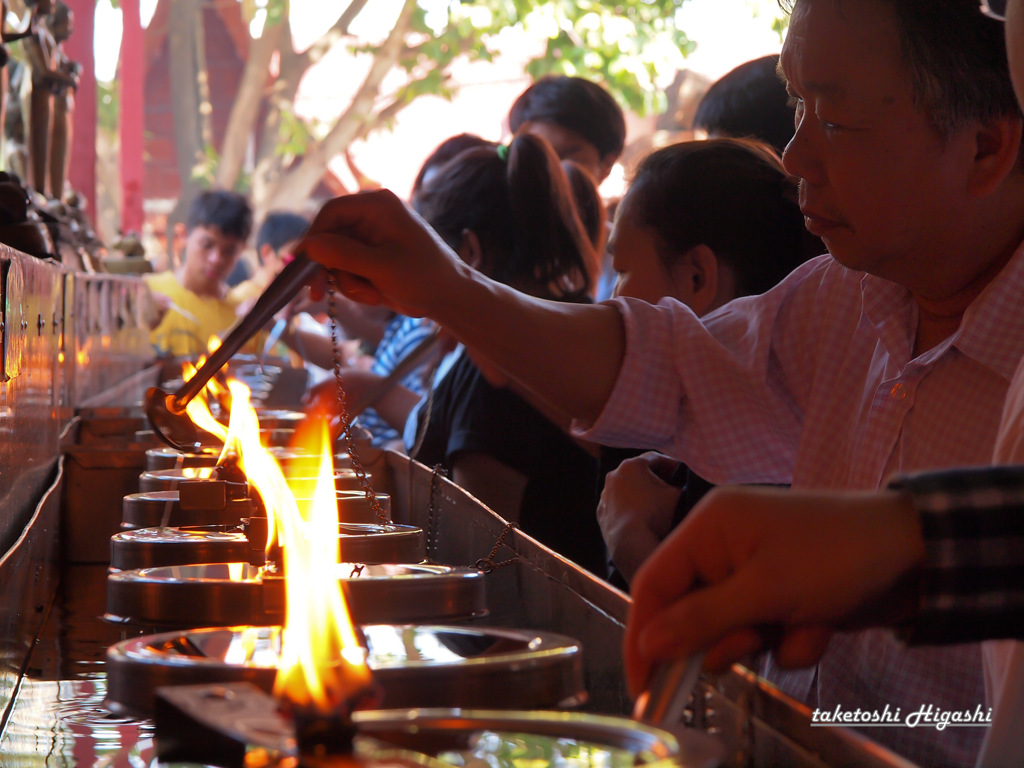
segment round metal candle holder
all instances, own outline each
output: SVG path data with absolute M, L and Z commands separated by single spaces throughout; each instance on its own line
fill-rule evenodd
M 216 467 L 190 467 L 155 470 L 147 470 L 140 473 L 139 491 L 145 493 L 161 491 L 176 490 L 183 480 L 205 480 L 216 479 Z M 362 484 L 354 470 L 347 468 L 335 469 L 335 487 L 337 491 L 362 491 Z M 366 477 L 372 486 L 373 476 L 367 472 Z M 309 478 L 300 476 L 299 479 L 315 479 L 312 474 Z
M 111 539 L 111 568 L 119 570 L 143 569 L 177 565 L 246 562 L 250 560 L 250 545 L 246 534 L 236 526 L 198 526 L 142 528 L 116 534 Z M 425 537 L 422 529 L 411 526 L 389 524 L 341 523 L 339 527 L 339 550 L 346 562 L 371 564 L 390 563 L 421 563 L 425 558 Z
M 146 470 L 151 471 L 180 468 L 211 467 L 217 464 L 221 452 L 220 448 L 205 447 L 194 453 L 184 453 L 168 446 L 157 447 L 146 450 Z
M 173 490 L 177 489 L 182 480 L 207 480 L 216 479 L 216 467 L 188 467 L 177 469 L 147 470 L 140 474 L 139 488 L 142 493 Z
M 249 498 L 225 499 L 223 505 L 213 504 L 197 507 L 181 506 L 179 490 L 167 490 L 126 495 L 123 499 L 121 529 L 128 530 L 164 526 L 225 525 L 237 525 L 240 520 L 253 514 L 253 504 Z
M 107 580 L 107 621 L 155 628 L 183 628 L 248 624 L 267 625 L 283 622 L 285 602 L 284 579 L 265 568 L 250 565 L 248 561 L 159 567 L 110 573 Z M 350 613 L 357 624 L 441 621 L 468 618 L 486 613 L 483 574 L 476 570 L 424 564 L 365 564 L 341 563 L 337 572 L 343 584 Z
M 110 567 L 114 570 L 126 570 L 201 563 L 222 563 L 247 561 L 249 557 L 249 543 L 244 533 L 235 526 L 212 525 L 214 526 L 161 527 L 142 528 L 123 532 L 111 537 L 111 554 Z
M 337 760 L 370 768 L 383 768 L 406 765 L 439 765 L 515 766 L 527 764 L 543 768 L 568 765 L 583 768 L 670 766 L 677 768 L 714 768 L 722 764 L 726 754 L 723 742 L 696 729 L 682 729 L 673 733 L 622 717 L 567 711 L 536 711 L 422 707 L 409 710 L 361 710 L 351 713 L 355 732 L 353 755 Z M 252 768 L 280 768 L 294 765 L 297 748 L 294 724 L 278 712 L 275 701 L 240 685 L 213 685 L 170 689 L 167 695 L 176 705 L 192 706 L 188 720 L 157 722 L 157 739 L 191 756 L 191 760 L 176 754 L 169 764 L 161 761 L 154 740 L 142 740 L 132 749 L 98 764 L 96 768 L 167 768 L 171 765 L 202 767 L 210 741 L 196 742 L 185 722 L 197 721 L 213 731 L 218 746 L 227 741 L 249 748 L 244 763 Z
M 531 630 L 382 624 L 362 627 L 369 651 L 368 663 L 383 692 L 383 706 L 392 709 L 428 706 L 526 709 L 577 705 L 585 700 L 580 645 L 569 637 Z M 209 683 L 250 682 L 267 692 L 272 689 L 279 653 L 281 628 L 241 626 L 165 633 L 134 638 L 111 646 L 107 652 L 107 705 L 113 712 L 145 716 L 152 715 L 155 689 L 161 686 Z

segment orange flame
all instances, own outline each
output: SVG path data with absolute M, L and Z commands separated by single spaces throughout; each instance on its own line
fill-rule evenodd
M 206 400 L 201 391 L 186 405 L 186 413 L 197 427 L 212 434 L 223 442 L 227 439 L 228 430 L 219 422 L 215 419 L 210 411 Z M 197 369 L 187 361 L 183 363 L 182 370 L 183 381 L 187 381 L 196 375 Z M 201 359 L 199 365 L 203 365 Z
M 237 456 L 239 465 L 252 485 L 256 488 L 264 502 L 268 519 L 268 532 L 267 553 L 277 539 L 283 546 L 286 541 L 281 523 L 283 519 L 299 516 L 295 498 L 289 487 L 279 464 L 260 442 L 260 429 L 256 413 L 250 404 L 250 389 L 238 381 L 230 378 L 228 385 L 232 401 L 232 407 L 221 460 L 232 450 Z
M 281 526 L 287 530 L 287 545 L 283 548 L 286 579 L 286 618 L 283 634 L 281 659 L 273 693 L 301 707 L 311 707 L 323 713 L 332 712 L 344 701 L 369 684 L 370 674 L 365 655 L 348 614 L 338 578 L 338 522 L 331 443 L 326 421 L 320 418 L 320 463 L 316 485 L 310 501 L 302 503 L 301 515 L 283 517 Z

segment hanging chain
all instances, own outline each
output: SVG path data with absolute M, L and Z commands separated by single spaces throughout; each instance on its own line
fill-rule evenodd
M 433 562 L 437 552 L 439 521 L 437 514 L 437 494 L 440 487 L 439 479 L 447 476 L 447 471 L 441 463 L 436 463 L 433 468 L 430 480 L 428 496 L 427 525 L 427 555 L 428 561 Z
M 475 563 L 475 567 L 487 574 L 488 574 L 499 568 L 515 564 L 518 560 L 517 555 L 511 558 L 500 562 L 495 562 L 494 558 L 508 536 L 517 526 L 515 522 L 508 522 L 498 537 L 489 555 L 485 558 L 478 559 Z
M 328 307 L 330 334 L 333 354 L 333 370 L 336 382 L 338 410 L 346 446 L 352 465 L 363 491 L 379 521 L 383 525 L 391 523 L 387 515 L 383 510 L 370 483 L 365 470 L 358 457 L 352 433 L 351 422 L 347 407 L 347 398 L 342 375 L 342 356 L 338 341 L 335 294 L 336 287 L 333 275 L 328 271 Z

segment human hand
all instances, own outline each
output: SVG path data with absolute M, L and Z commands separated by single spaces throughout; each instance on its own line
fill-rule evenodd
M 822 656 L 833 628 L 872 623 L 872 607 L 891 595 L 891 587 L 924 558 L 924 548 L 919 521 L 908 498 L 893 492 L 868 493 L 804 492 L 762 488 L 717 488 L 704 498 L 641 568 L 632 584 L 633 603 L 626 630 L 625 657 L 628 684 L 635 695 L 644 688 L 654 663 L 667 658 L 682 658 L 706 649 L 705 668 L 721 672 L 732 663 L 767 645 L 771 633 L 775 657 L 781 666 L 809 666 Z
M 346 406 L 351 409 L 354 403 L 362 399 L 368 390 L 381 381 L 383 377 L 364 368 L 347 366 L 340 371 L 345 392 Z M 306 413 L 326 413 L 336 417 L 339 413 L 338 392 L 338 387 L 336 378 L 332 377 L 312 386 L 306 396 Z M 349 413 L 352 418 L 356 415 Z
M 446 306 L 450 299 L 450 288 L 459 275 L 472 271 L 443 242 L 390 191 L 380 190 L 339 197 L 327 202 L 316 216 L 308 233 L 296 247 L 332 271 L 338 288 L 348 297 L 365 304 L 386 304 L 402 314 L 418 317 L 431 314 L 432 309 Z
M 648 452 L 640 456 L 625 460 L 613 471 L 607 475 L 597 510 L 597 517 L 604 539 L 616 568 L 628 581 L 632 580 L 640 566 L 668 534 L 681 489 L 661 480 L 679 463 L 657 452 Z

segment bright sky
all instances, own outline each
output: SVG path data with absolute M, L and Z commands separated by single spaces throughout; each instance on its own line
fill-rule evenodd
M 401 194 L 407 193 L 421 159 L 453 132 L 468 131 L 493 140 L 503 139 L 503 118 L 515 97 L 528 83 L 521 70 L 534 43 L 518 38 L 514 30 L 508 30 L 496 47 L 503 53 L 494 63 L 455 67 L 456 80 L 462 83 L 461 94 L 451 103 L 432 97 L 420 98 L 400 114 L 392 131 L 379 131 L 352 149 L 352 156 L 363 172 Z M 685 61 L 686 67 L 714 79 L 745 61 L 779 51 L 782 42 L 770 26 L 779 13 L 777 0 L 686 0 L 678 12 L 678 21 L 691 40 L 697 41 L 697 49 Z M 311 72 L 304 81 L 296 105 L 300 114 L 324 120 L 333 119 L 353 92 L 368 64 L 338 48 L 323 60 L 318 72 Z M 113 8 L 109 0 L 97 1 L 95 50 L 97 79 L 111 81 L 115 77 L 121 33 L 121 11 Z M 337 4 L 320 0 L 292 0 L 292 25 L 296 47 L 305 48 L 337 17 Z M 400 0 L 371 0 L 353 31 L 372 40 L 394 20 Z M 158 0 L 141 0 L 142 25 L 148 25 Z M 449 0 L 421 0 L 426 8 L 435 3 L 443 5 Z M 331 166 L 345 178 L 343 162 Z M 608 195 L 618 191 L 601 188 Z

